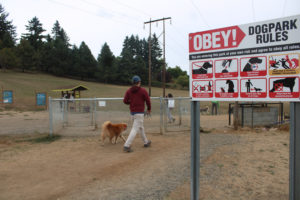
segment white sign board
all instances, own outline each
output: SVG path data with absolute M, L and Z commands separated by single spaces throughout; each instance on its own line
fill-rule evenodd
M 106 101 L 98 101 L 98 106 L 101 107 L 106 107 Z
M 223 101 L 300 101 L 300 68 L 299 64 L 300 54 L 300 15 L 249 24 L 228 27 L 189 34 L 189 50 L 190 72 L 190 96 L 193 100 L 206 101 L 216 100 Z

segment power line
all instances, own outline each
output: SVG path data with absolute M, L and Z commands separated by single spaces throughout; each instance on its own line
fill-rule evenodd
M 255 22 L 255 15 L 254 4 L 254 0 L 252 0 L 252 12 L 253 18 L 253 22 Z
M 128 5 L 123 3 L 124 2 L 119 2 L 121 1 L 113 0 L 115 1 L 119 4 L 129 8 L 137 11 L 143 14 L 149 16 L 147 17 L 151 17 L 151 15 L 150 14 L 143 11 L 134 7 Z
M 169 37 L 174 41 L 174 43 L 181 47 L 180 49 L 182 49 L 186 48 L 184 45 L 180 44 L 177 40 L 173 38 L 173 35 L 172 37 L 170 33 Z
M 166 45 L 168 48 L 170 50 L 176 54 L 176 55 L 181 56 L 182 56 L 183 53 L 188 53 L 186 52 L 182 52 L 176 51 L 179 49 L 173 48 L 169 45 L 171 44 L 166 44 Z M 163 43 L 159 41 L 158 40 L 159 44 L 163 45 Z
M 78 0 L 81 1 L 89 5 L 99 7 L 97 8 L 102 8 L 103 10 L 108 11 L 111 13 L 115 13 L 117 15 L 121 16 L 125 16 L 140 23 L 141 21 L 136 18 L 132 17 L 131 17 L 125 13 L 113 10 L 114 9 L 109 9 L 98 4 L 87 0 Z
M 190 1 L 193 5 L 195 9 L 196 8 L 198 12 L 198 13 L 202 19 L 202 20 L 210 29 L 210 26 L 205 19 L 202 14 L 200 9 L 198 7 L 193 1 L 194 0 L 190 0 Z
M 87 14 L 90 15 L 105 19 L 117 22 L 118 23 L 125 24 L 135 28 L 136 29 L 138 29 L 136 25 L 131 24 L 127 22 L 121 21 L 111 18 L 108 19 L 108 18 L 102 16 L 97 14 L 98 13 L 94 13 L 90 11 L 88 11 L 84 9 L 80 8 L 67 4 L 59 2 L 55 0 L 47 0 L 49 1 L 56 4 L 69 8 L 74 10 L 78 10 Z M 85 0 L 81 0 L 83 1 Z
M 284 3 L 282 13 L 282 17 L 284 17 L 284 14 L 286 6 L 287 0 L 284 0 Z

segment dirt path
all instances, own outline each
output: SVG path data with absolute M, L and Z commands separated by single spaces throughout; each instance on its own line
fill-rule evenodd
M 174 133 L 164 136 L 150 135 L 153 144 L 151 148 L 144 148 L 141 143 L 140 138 L 136 138 L 134 145 L 134 152 L 129 154 L 122 153 L 122 144 L 112 145 L 108 144 L 102 147 L 96 137 L 80 138 L 64 138 L 49 144 L 31 144 L 27 142 L 15 143 L 6 139 L 6 144 L 2 138 L 0 157 L 0 183 L 2 187 L 0 189 L 0 199 L 80 199 L 161 199 L 177 187 L 189 179 L 190 147 L 189 133 Z M 237 142 L 237 137 L 217 135 L 203 135 L 203 143 L 207 148 L 207 155 L 202 154 L 203 157 L 207 157 L 217 146 Z
M 103 199 L 107 200 L 124 199 L 132 199 L 136 200 L 153 199 L 183 200 L 190 198 L 190 132 L 171 132 L 165 135 L 148 134 L 153 143 L 150 148 L 144 148 L 140 138 L 136 138 L 133 145 L 134 153 L 122 153 L 122 142 L 115 145 L 108 144 L 101 146 L 97 136 L 71 137 L 64 137 L 51 143 L 38 142 L 30 137 L 41 137 L 41 134 L 28 135 L 0 136 L 0 199 L 7 199 L 11 200 L 18 199 L 30 200 L 41 199 L 62 199 L 66 200 L 73 199 Z M 288 142 L 289 134 L 275 129 L 268 131 L 264 129 L 252 130 L 242 130 L 235 132 L 226 126 L 226 116 L 206 116 L 201 119 L 201 126 L 210 129 L 214 129 L 212 133 L 200 135 L 200 199 L 207 199 L 211 200 L 218 199 L 262 199 L 273 199 L 277 200 L 288 199 L 288 152 L 289 146 Z M 25 119 L 43 120 L 43 118 L 25 113 L 19 113 L 9 117 L 20 121 L 19 125 L 27 126 L 23 124 L 30 120 Z M 22 130 L 22 127 L 16 126 L 16 130 Z M 15 123 L 7 119 L 6 123 Z

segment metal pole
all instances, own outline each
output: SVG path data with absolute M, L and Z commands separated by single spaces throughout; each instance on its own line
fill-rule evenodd
M 64 128 L 65 124 L 65 100 L 63 100 L 62 103 L 62 117 L 63 121 L 62 125 Z
M 64 101 L 65 105 L 65 111 L 64 109 L 65 113 L 65 125 L 68 126 L 68 100 L 66 100 Z
M 234 125 L 234 129 L 237 130 L 239 125 L 239 105 L 238 101 L 235 101 L 234 108 L 234 123 L 233 121 Z
M 251 122 L 251 128 L 253 129 L 254 128 L 254 124 L 253 120 L 254 120 L 253 116 L 254 108 L 253 103 L 252 101 L 251 108 L 251 119 L 252 117 Z
M 229 125 L 231 125 L 231 104 L 229 102 L 229 108 L 228 112 L 229 116 Z
M 164 98 L 160 97 L 160 134 L 164 134 L 164 130 L 163 125 L 164 127 L 163 120 L 163 110 L 164 108 L 163 103 L 163 99 Z
M 178 113 L 179 111 L 179 126 L 181 126 L 182 122 L 182 113 L 181 102 L 182 102 L 180 98 L 178 104 L 179 104 L 178 108 L 179 107 Z
M 284 123 L 283 122 L 283 104 L 281 101 L 280 106 L 280 124 Z
M 300 122 L 299 124 L 300 116 L 300 102 L 291 102 L 290 105 L 290 168 L 289 173 L 290 171 L 289 178 L 289 200 L 299 200 L 300 198 L 300 188 L 299 190 L 300 184 Z
M 52 99 L 53 98 L 49 97 L 49 107 L 48 105 L 49 111 L 49 134 L 51 138 L 53 135 L 53 116 L 52 103 Z
M 191 196 L 190 200 L 198 200 L 199 198 L 199 183 L 200 167 L 199 162 L 200 164 L 200 102 L 196 101 L 191 101 Z
M 168 99 L 164 98 L 163 99 L 163 119 L 164 129 L 164 133 L 167 132 L 167 125 L 168 121 L 167 116 L 168 112 L 167 114 L 168 110 L 166 109 L 170 109 L 168 107 Z
M 90 101 L 90 109 L 89 110 L 91 118 L 91 126 L 95 125 L 93 124 L 94 120 L 94 108 L 93 104 L 94 106 L 94 101 Z
M 166 75 L 166 66 L 165 51 L 165 20 L 163 20 L 163 97 L 165 97 L 165 91 Z
M 95 97 L 94 104 L 94 123 L 95 129 L 98 127 L 97 122 L 97 101 Z

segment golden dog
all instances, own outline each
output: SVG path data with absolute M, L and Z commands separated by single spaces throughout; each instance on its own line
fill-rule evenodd
M 127 129 L 127 125 L 126 123 L 114 124 L 113 124 L 109 121 L 105 121 L 102 126 L 102 130 L 101 135 L 102 145 L 104 145 L 104 141 L 106 137 L 109 137 L 111 143 L 115 145 L 118 138 L 119 137 L 121 137 L 125 143 L 126 140 L 122 134 L 122 132 L 126 130 Z M 112 141 L 115 136 L 115 139 L 114 144 L 113 141 Z

